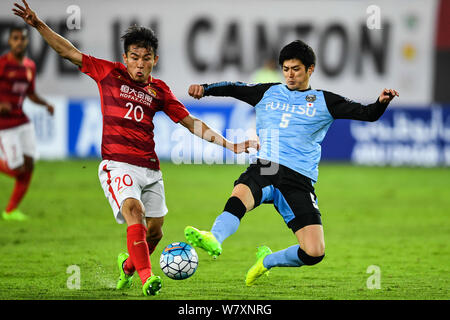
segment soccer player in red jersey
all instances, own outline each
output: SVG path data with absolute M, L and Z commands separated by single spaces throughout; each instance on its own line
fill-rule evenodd
M 156 112 L 163 111 L 174 121 L 181 124 L 197 136 L 238 153 L 247 152 L 249 148 L 259 148 L 258 142 L 251 140 L 235 144 L 228 141 L 221 135 L 193 116 L 186 109 L 176 98 L 164 82 L 150 75 L 159 58 L 157 54 L 158 41 L 152 30 L 142 27 L 131 27 L 122 38 L 124 42 L 123 64 L 99 59 L 82 53 L 69 42 L 49 28 L 30 8 L 27 2 L 23 0 L 23 6 L 15 3 L 14 13 L 39 32 L 47 43 L 62 57 L 77 65 L 81 71 L 96 81 L 100 94 L 103 119 L 102 158 L 99 168 L 99 179 L 115 215 L 117 222 L 127 224 L 127 245 L 128 253 L 119 254 L 118 261 L 120 273 L 117 289 L 130 287 L 133 274 L 136 270 L 143 284 L 143 294 L 147 296 L 158 294 L 161 287 L 161 278 L 152 274 L 149 257 L 162 237 L 162 226 L 167 209 L 165 203 L 163 182 L 158 159 L 154 149 L 155 145 L 153 138 L 153 117 Z
M 7 207 L 2 213 L 3 220 L 26 220 L 27 216 L 17 209 L 28 189 L 31 179 L 36 155 L 35 136 L 33 124 L 22 110 L 23 101 L 27 97 L 34 102 L 45 107 L 50 114 L 54 113 L 54 108 L 41 98 L 35 91 L 35 78 L 36 70 L 34 62 L 25 55 L 28 42 L 27 30 L 23 27 L 14 27 L 10 29 L 8 43 L 11 50 L 0 57 L 0 171 L 5 174 L 15 179 L 15 185 Z

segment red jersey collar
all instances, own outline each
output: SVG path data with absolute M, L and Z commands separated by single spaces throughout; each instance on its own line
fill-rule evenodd
M 7 54 L 7 60 L 11 62 L 14 62 L 18 64 L 23 65 L 25 60 L 26 60 L 26 56 L 23 57 L 21 61 L 17 60 L 15 56 L 13 55 L 11 51 L 10 50 Z

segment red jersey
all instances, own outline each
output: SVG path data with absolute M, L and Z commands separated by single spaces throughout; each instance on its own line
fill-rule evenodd
M 5 102 L 11 104 L 11 111 L 6 114 L 0 114 L 0 130 L 18 126 L 30 121 L 23 111 L 22 107 L 25 97 L 29 94 L 34 93 L 36 69 L 35 64 L 31 59 L 24 57 L 22 63 L 18 62 L 10 52 L 1 56 L 0 57 L 0 102 L 3 103 Z
M 132 80 L 125 66 L 118 62 L 111 62 L 83 54 L 81 71 L 95 80 L 98 86 L 100 94 L 103 119 L 103 128 L 101 152 L 103 159 L 119 161 L 152 169 L 159 170 L 159 160 L 155 152 L 153 116 L 157 111 L 164 111 L 174 122 L 178 122 L 190 114 L 182 103 L 178 101 L 169 88 L 163 81 L 149 77 L 148 83 L 140 83 Z

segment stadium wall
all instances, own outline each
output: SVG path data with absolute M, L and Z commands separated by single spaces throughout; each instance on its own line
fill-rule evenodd
M 224 80 L 250 82 L 254 71 L 261 67 L 266 58 L 278 52 L 282 46 L 295 39 L 302 39 L 313 47 L 317 55 L 317 63 L 311 86 L 339 93 L 357 101 L 371 102 L 384 86 L 395 88 L 401 93 L 401 100 L 393 103 L 422 106 L 430 103 L 433 98 L 433 79 L 436 25 L 439 0 L 384 0 L 342 1 L 240 0 L 214 1 L 196 0 L 184 1 L 180 0 L 154 1 L 128 0 L 125 6 L 123 1 L 59 0 L 30 1 L 48 25 L 68 39 L 83 52 L 104 59 L 122 61 L 122 43 L 119 38 L 130 24 L 139 24 L 153 27 L 159 38 L 159 61 L 153 75 L 167 82 L 177 97 L 186 99 L 188 86 L 193 83 L 215 82 Z M 30 34 L 29 56 L 36 61 L 38 74 L 37 87 L 40 92 L 51 95 L 65 95 L 69 97 L 95 97 L 99 94 L 96 84 L 87 76 L 79 72 L 73 65 L 57 56 L 42 40 L 38 32 L 33 29 Z M 7 33 L 9 26 L 20 21 L 11 12 L 13 0 L 0 2 L 0 53 L 7 49 Z
M 119 39 L 126 27 L 133 23 L 151 26 L 160 38 L 159 63 L 153 74 L 167 82 L 177 97 L 184 102 L 190 111 L 221 131 L 229 138 L 239 139 L 254 135 L 254 115 L 251 107 L 230 99 L 210 98 L 198 101 L 187 97 L 187 87 L 193 83 L 215 82 L 224 80 L 251 82 L 252 76 L 266 58 L 290 41 L 299 38 L 309 43 L 317 52 L 317 67 L 312 79 L 312 88 L 322 88 L 364 103 L 372 103 L 383 87 L 396 88 L 400 93 L 400 98 L 394 100 L 385 115 L 376 123 L 365 123 L 340 120 L 334 123 L 323 143 L 323 160 L 353 161 L 357 163 L 376 165 L 449 165 L 449 133 L 450 120 L 446 102 L 440 99 L 436 104 L 436 49 L 437 19 L 442 16 L 440 0 L 360 1 L 311 1 L 233 0 L 229 1 L 175 0 L 161 2 L 129 0 L 125 9 L 123 1 L 53 0 L 31 1 L 30 2 L 50 26 L 74 43 L 81 51 L 102 58 L 121 61 L 122 44 Z M 62 159 L 66 157 L 96 157 L 100 156 L 101 119 L 97 87 L 93 80 L 59 57 L 44 43 L 36 31 L 30 30 L 29 56 L 37 62 L 37 90 L 56 106 L 55 118 L 51 118 L 28 100 L 24 107 L 35 124 L 41 159 Z M 157 114 L 155 121 L 156 150 L 161 159 L 169 159 L 177 163 L 233 163 L 247 161 L 248 157 L 235 158 L 217 147 L 192 136 L 182 127 L 173 123 L 164 114 Z M 7 49 L 7 29 L 19 20 L 10 13 L 13 1 L 0 1 L 0 54 Z
M 399 107 L 390 109 L 376 122 L 369 122 L 338 120 L 334 122 L 322 144 L 322 161 L 351 161 L 358 164 L 369 165 L 450 166 L 450 106 L 435 105 L 431 108 L 427 106 L 419 107 Z M 102 119 L 98 99 L 67 99 L 63 97 L 52 97 L 57 104 L 54 120 L 41 109 L 26 103 L 25 108 L 35 124 L 41 159 L 62 159 L 68 157 L 100 157 Z M 175 163 L 240 164 L 248 163 L 253 155 L 242 155 L 236 156 L 222 148 L 197 138 L 180 125 L 174 123 L 163 113 L 157 113 L 154 119 L 156 151 L 161 160 L 169 160 Z M 223 104 L 191 103 L 187 106 L 191 113 L 202 119 L 232 141 L 241 141 L 255 136 L 255 122 L 253 108 L 245 104 L 231 101 Z

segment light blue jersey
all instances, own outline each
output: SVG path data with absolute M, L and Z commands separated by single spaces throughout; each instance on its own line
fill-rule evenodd
M 204 84 L 204 95 L 221 96 L 230 96 L 246 102 L 254 106 L 256 113 L 256 128 L 261 147 L 257 155 L 258 158 L 281 164 L 309 178 L 315 183 L 318 178 L 318 168 L 321 157 L 321 144 L 330 126 L 335 119 L 350 119 L 366 121 L 376 121 L 384 112 L 389 104 L 382 104 L 377 100 L 374 104 L 363 105 L 328 91 L 308 89 L 303 91 L 297 90 L 289 90 L 286 85 L 278 83 L 271 83 L 251 85 L 239 82 L 221 82 L 208 85 Z
M 316 181 L 318 177 L 318 167 L 321 156 L 321 143 L 334 119 L 327 108 L 323 92 L 315 90 L 297 91 L 291 91 L 283 84 L 270 87 L 255 107 L 256 115 L 256 128 L 261 147 L 257 155 L 258 158 L 272 161 L 290 168 Z

